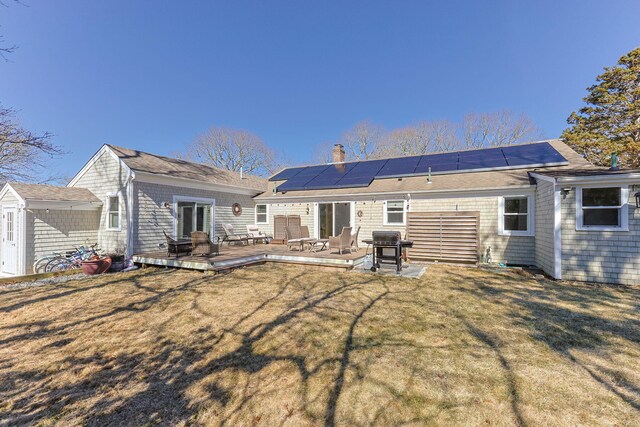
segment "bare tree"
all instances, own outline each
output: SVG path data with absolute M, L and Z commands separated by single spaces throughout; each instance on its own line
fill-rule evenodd
M 47 132 L 40 134 L 36 134 L 20 126 L 15 119 L 15 111 L 0 107 L 0 181 L 18 180 L 35 181 L 38 170 L 45 166 L 44 158 L 51 157 L 62 154 L 62 150 L 51 142 L 52 133 Z
M 264 176 L 273 173 L 280 165 L 276 160 L 275 153 L 256 135 L 247 131 L 214 126 L 204 133 L 196 137 L 194 141 L 187 147 L 184 158 L 197 161 L 217 167 L 238 172 L 242 169 L 246 173 Z
M 456 134 L 456 126 L 448 120 L 440 120 L 438 121 L 424 121 L 411 126 L 392 130 L 385 136 L 379 150 L 380 154 L 385 157 L 398 156 L 417 155 L 445 151 L 449 151 L 460 146 L 459 140 Z
M 385 134 L 384 128 L 367 120 L 359 122 L 350 129 L 344 132 L 341 138 L 338 142 L 344 146 L 347 160 L 364 160 L 379 157 L 378 148 Z
M 515 144 L 535 139 L 541 136 L 541 132 L 530 118 L 524 114 L 516 116 L 510 111 L 504 110 L 499 112 L 489 113 L 472 113 L 468 114 L 464 117 L 460 126 L 460 131 L 464 148 L 479 148 Z
M 18 47 L 14 45 L 8 46 L 3 46 L 2 44 L 4 43 L 4 39 L 2 35 L 0 35 L 0 58 L 4 59 L 6 61 L 8 60 L 6 55 L 11 53 L 15 51 Z M 0 1 L 0 7 L 8 7 L 7 3 L 1 0 Z M 18 0 L 14 0 L 15 3 L 22 3 Z

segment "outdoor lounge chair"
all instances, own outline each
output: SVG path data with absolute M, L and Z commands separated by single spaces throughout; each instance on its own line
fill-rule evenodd
M 190 254 L 192 249 L 192 244 L 191 240 L 176 240 L 172 238 L 163 230 L 163 233 L 166 239 L 167 245 L 167 254 L 169 258 L 173 253 L 177 257 L 181 253 Z
M 221 224 L 224 231 L 225 235 L 222 240 L 222 243 L 227 242 L 230 244 L 233 242 L 239 242 L 243 244 L 248 243 L 249 237 L 245 234 L 239 234 L 235 233 L 234 229 L 232 224 L 226 223 L 228 224 Z
M 351 251 L 352 236 L 351 233 L 352 227 L 343 227 L 341 234 L 337 236 L 333 236 L 329 237 L 329 247 L 330 251 L 337 249 L 341 255 L 345 249 Z
M 361 226 L 357 226 L 351 234 L 351 248 L 355 248 L 356 251 L 359 251 L 358 241 L 358 237 Z
M 210 239 L 208 233 L 200 231 L 196 231 L 191 233 L 191 237 L 192 247 L 191 254 L 204 256 L 205 255 L 219 255 L 219 243 L 213 243 Z
M 287 245 L 289 249 L 296 246 L 300 250 L 304 250 L 304 244 L 309 243 L 315 240 L 315 239 L 310 238 L 308 226 L 295 226 L 285 226 L 286 233 Z
M 262 232 L 257 225 L 247 225 L 247 231 L 249 239 L 253 241 L 254 245 L 258 241 L 262 241 L 265 243 L 269 243 L 273 236 Z

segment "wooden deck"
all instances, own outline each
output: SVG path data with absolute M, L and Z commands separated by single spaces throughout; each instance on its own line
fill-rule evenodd
M 363 263 L 366 250 L 362 248 L 352 253 L 347 252 L 343 254 L 333 253 L 328 249 L 316 252 L 289 250 L 286 245 L 270 244 L 231 245 L 223 244 L 219 255 L 213 256 L 198 256 L 182 255 L 177 257 L 173 256 L 169 257 L 165 251 L 152 252 L 133 255 L 133 262 L 143 266 L 147 265 L 160 266 L 208 271 L 222 271 L 240 267 L 268 262 L 274 262 L 290 264 L 297 264 L 344 269 L 351 269 Z

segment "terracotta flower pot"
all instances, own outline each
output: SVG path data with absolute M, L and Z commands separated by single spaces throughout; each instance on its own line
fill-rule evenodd
M 110 257 L 106 257 L 106 258 L 94 260 L 82 261 L 82 269 L 85 274 L 89 275 L 100 274 L 105 272 L 111 267 L 112 261 Z

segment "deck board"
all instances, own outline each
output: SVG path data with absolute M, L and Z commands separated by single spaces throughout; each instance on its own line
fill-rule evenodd
M 328 249 L 316 252 L 289 250 L 286 245 L 267 244 L 225 245 L 220 250 L 220 254 L 215 256 L 200 256 L 182 255 L 177 257 L 173 256 L 169 257 L 165 251 L 158 251 L 133 255 L 133 260 L 136 264 L 161 266 L 209 271 L 219 271 L 267 262 L 277 262 L 291 264 L 297 264 L 349 269 L 362 263 L 365 255 L 364 249 L 350 253 L 339 254 Z

